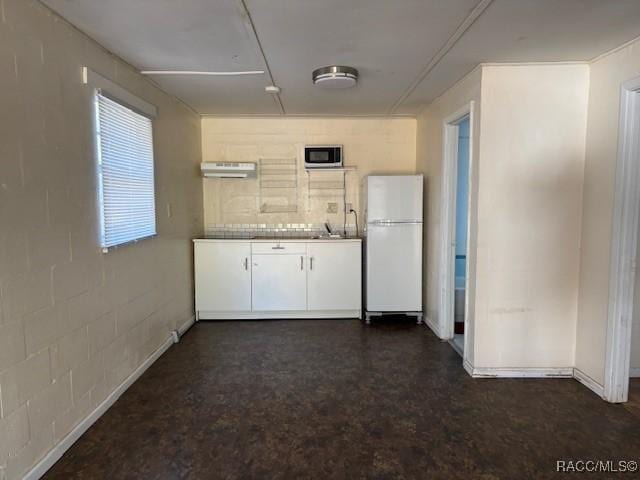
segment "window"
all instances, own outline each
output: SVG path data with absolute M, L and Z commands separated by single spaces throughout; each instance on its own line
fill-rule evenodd
M 96 125 L 96 147 L 98 162 L 99 203 L 101 222 L 101 246 L 105 252 L 108 248 L 156 235 L 154 172 L 152 120 L 151 119 L 114 100 L 98 90 L 95 97 Z

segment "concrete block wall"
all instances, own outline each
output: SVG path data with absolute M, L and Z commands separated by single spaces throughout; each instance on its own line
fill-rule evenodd
M 203 234 L 202 182 L 198 170 L 201 148 L 199 116 L 140 76 L 134 69 L 111 54 L 34 0 L 0 0 L 0 480 L 20 478 L 97 406 L 167 339 L 170 331 L 193 316 L 191 238 Z M 102 254 L 99 248 L 96 185 L 91 115 L 92 90 L 81 83 L 81 66 L 87 66 L 158 107 L 159 114 L 154 123 L 158 237 Z

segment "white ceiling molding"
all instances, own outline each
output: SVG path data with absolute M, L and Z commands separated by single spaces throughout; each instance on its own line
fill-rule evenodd
M 407 89 L 403 93 L 393 105 L 390 109 L 388 113 L 393 114 L 398 108 L 413 92 L 424 80 L 427 76 L 453 47 L 473 24 L 485 11 L 491 4 L 494 0 L 481 0 L 467 17 L 460 25 L 443 46 L 429 62 Z
M 391 115 L 387 114 L 314 114 L 306 114 L 288 113 L 285 117 L 292 118 L 323 118 L 327 119 L 334 118 L 339 118 L 343 119 L 348 118 L 363 118 L 378 119 L 401 118 L 415 118 L 416 114 L 407 114 L 399 113 Z M 277 118 L 282 118 L 282 115 L 264 114 L 201 114 L 201 117 L 206 118 Z
M 190 71 L 156 70 L 144 70 L 139 73 L 146 75 L 187 75 L 218 76 L 232 76 L 255 75 L 261 75 L 265 73 L 263 70 L 247 71 Z
M 593 63 L 597 62 L 606 57 L 615 53 L 628 47 L 632 44 L 640 41 L 640 36 L 636 36 L 628 41 L 611 49 L 600 54 L 590 59 L 587 63 Z
M 263 60 L 267 74 L 270 80 L 270 85 L 278 85 L 275 80 L 272 73 L 261 42 L 257 33 L 253 20 L 245 2 L 245 0 L 239 0 L 241 7 L 245 14 L 248 26 L 253 35 L 257 48 Z M 281 114 L 286 114 L 286 112 L 281 97 L 280 93 L 270 93 L 279 108 Z
M 82 67 L 82 83 L 103 91 L 111 97 L 152 118 L 157 117 L 157 107 L 150 103 L 131 93 L 127 90 L 105 77 L 87 67 Z

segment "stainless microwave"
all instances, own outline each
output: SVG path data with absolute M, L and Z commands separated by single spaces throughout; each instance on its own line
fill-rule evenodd
M 304 148 L 305 164 L 305 168 L 311 169 L 314 168 L 334 168 L 343 166 L 343 149 L 342 145 L 309 145 Z

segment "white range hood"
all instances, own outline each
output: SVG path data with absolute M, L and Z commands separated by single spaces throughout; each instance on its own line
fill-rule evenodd
M 203 162 L 201 165 L 201 170 L 204 177 L 209 178 L 251 178 L 256 176 L 256 163 L 240 163 L 218 162 Z

